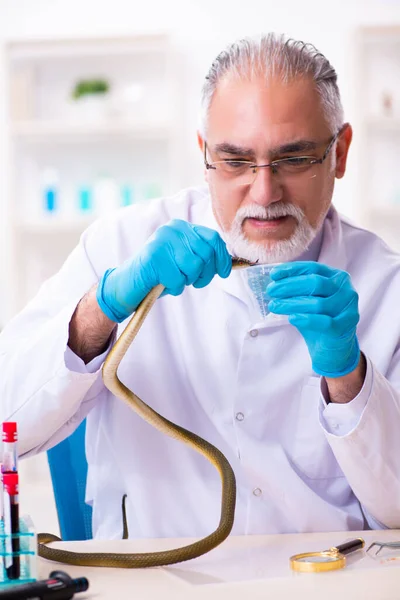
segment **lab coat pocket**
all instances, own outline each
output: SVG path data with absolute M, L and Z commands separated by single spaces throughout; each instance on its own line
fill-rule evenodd
M 308 478 L 313 479 L 328 479 L 340 477 L 344 475 L 336 459 L 326 438 L 323 430 L 319 422 L 320 384 L 320 378 L 316 376 L 310 376 L 305 382 L 302 388 L 300 397 L 298 398 L 299 404 L 299 409 L 297 413 L 296 427 L 294 431 L 293 447 L 292 459 L 299 471 Z

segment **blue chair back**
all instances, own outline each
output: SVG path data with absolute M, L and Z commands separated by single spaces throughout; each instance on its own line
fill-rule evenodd
M 85 503 L 85 494 L 87 474 L 87 464 L 85 450 L 85 442 L 86 420 L 84 420 L 73 434 L 54 447 L 47 451 L 47 454 L 61 535 L 63 540 L 84 540 L 92 538 L 92 508 Z

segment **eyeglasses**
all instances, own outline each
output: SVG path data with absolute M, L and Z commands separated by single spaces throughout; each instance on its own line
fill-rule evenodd
M 344 128 L 342 128 L 332 137 L 328 144 L 322 157 L 318 158 L 314 156 L 296 156 L 279 159 L 267 164 L 258 165 L 250 161 L 244 160 L 227 159 L 216 161 L 209 163 L 207 160 L 207 145 L 205 141 L 204 146 L 204 163 L 207 170 L 215 170 L 216 174 L 227 182 L 231 182 L 236 186 L 251 186 L 254 182 L 257 176 L 259 169 L 269 167 L 274 175 L 281 175 L 287 177 L 295 176 L 314 177 L 311 173 L 313 172 L 313 166 L 324 162 L 333 146 L 334 143 Z

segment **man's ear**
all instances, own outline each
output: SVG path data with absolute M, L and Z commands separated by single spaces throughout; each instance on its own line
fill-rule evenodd
M 197 133 L 197 137 L 198 145 L 202 154 L 203 156 L 204 154 L 204 140 L 200 132 L 198 130 Z M 208 180 L 208 171 L 205 167 L 204 169 L 204 178 L 207 182 Z
M 339 179 L 343 177 L 345 173 L 349 148 L 351 143 L 353 134 L 351 125 L 347 122 L 344 126 L 343 130 L 338 139 L 336 146 L 336 161 L 335 176 Z
M 202 153 L 204 153 L 204 140 L 202 136 L 198 130 L 197 132 L 197 137 L 198 145 Z

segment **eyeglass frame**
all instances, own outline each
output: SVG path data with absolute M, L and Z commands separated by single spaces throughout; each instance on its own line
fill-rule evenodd
M 299 156 L 287 157 L 273 161 L 271 163 L 259 165 L 250 161 L 242 160 L 231 160 L 239 163 L 248 164 L 249 168 L 256 169 L 271 167 L 273 175 L 278 173 L 277 165 L 293 158 L 310 158 L 310 155 Z M 338 137 L 343 132 L 346 127 L 345 123 L 332 138 L 328 144 L 322 157 L 311 162 L 309 166 L 310 167 L 316 164 L 321 164 L 324 162 Z M 217 166 L 212 166 L 218 163 L 225 163 L 229 161 L 227 160 L 214 161 L 210 163 L 207 160 L 206 154 L 207 150 L 207 143 L 204 139 L 204 163 L 207 170 L 217 170 Z M 251 184 L 255 182 L 255 178 Z M 257 175 L 257 170 L 255 174 Z

